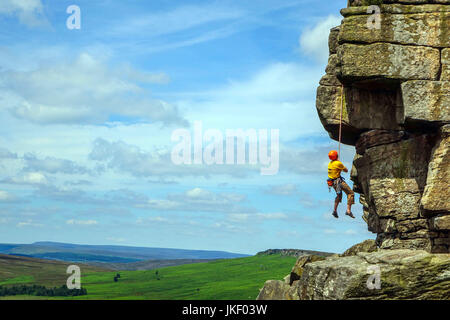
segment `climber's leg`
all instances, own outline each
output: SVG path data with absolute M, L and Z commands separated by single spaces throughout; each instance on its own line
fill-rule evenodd
M 347 209 L 346 214 L 353 218 L 355 218 L 352 213 L 351 211 L 351 207 L 354 203 L 354 193 L 352 189 L 344 182 L 346 181 L 342 181 L 341 186 L 342 190 L 346 193 L 347 197 Z
M 335 199 L 334 205 L 334 209 L 332 215 L 336 218 L 338 218 L 337 209 L 339 204 L 342 200 L 342 191 L 341 193 L 337 193 L 337 195 Z M 336 191 L 336 186 L 334 186 L 333 187 Z

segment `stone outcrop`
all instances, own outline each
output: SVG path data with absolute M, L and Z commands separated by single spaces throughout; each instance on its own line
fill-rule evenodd
M 388 250 L 377 249 L 373 240 L 367 240 L 349 249 L 342 254 L 328 257 L 304 256 L 298 259 L 291 273 L 284 280 L 272 280 L 266 281 L 256 300 L 317 300 L 354 299 L 358 300 L 371 299 L 441 299 L 446 300 L 450 299 L 450 254 L 433 254 L 423 250 L 400 249 Z
M 369 239 L 355 245 L 348 249 L 347 249 L 343 254 L 339 255 L 343 257 L 356 255 L 360 252 L 368 252 L 368 253 L 377 251 L 377 246 L 375 241 L 370 239 Z
M 419 250 L 398 249 L 396 250 L 382 250 L 370 253 L 360 252 L 353 256 L 341 257 L 331 257 L 323 261 L 308 264 L 304 266 L 303 276 L 296 284 L 296 288 L 289 290 L 298 292 L 299 299 L 309 300 L 324 299 L 450 299 L 450 254 L 431 254 L 425 251 Z M 379 276 L 379 287 L 376 286 L 376 272 Z
M 334 253 L 325 252 L 309 250 L 293 249 L 267 249 L 269 250 L 262 251 L 257 253 L 257 255 L 269 255 L 278 254 L 282 256 L 302 257 L 303 256 L 312 255 L 325 257 L 333 255 Z
M 329 61 L 318 88 L 316 106 L 320 120 L 332 139 L 338 140 L 341 111 L 342 109 L 342 143 L 355 146 L 356 151 L 350 175 L 363 207 L 363 218 L 371 231 L 377 234 L 376 240 L 367 240 L 348 249 L 342 254 L 319 258 L 312 256 L 299 257 L 291 273 L 282 280 L 269 280 L 263 287 L 257 299 L 298 300 L 323 299 L 450 299 L 450 0 L 348 0 L 348 7 L 340 11 L 344 18 L 341 25 L 330 30 L 329 41 Z M 379 5 L 381 22 L 379 29 L 368 28 L 368 21 L 371 17 L 370 5 Z
M 303 273 L 304 266 L 309 263 L 324 260 L 326 257 L 311 254 L 309 255 L 301 255 L 297 260 L 294 266 L 291 271 L 291 273 L 286 276 L 283 281 L 279 280 L 270 280 L 266 281 L 257 298 L 257 300 L 298 300 L 300 299 L 297 288 L 300 279 Z
M 293 299 L 289 299 L 289 295 L 290 285 L 284 282 L 285 281 L 275 280 L 268 280 L 264 285 L 264 286 L 260 291 L 259 296 L 258 294 L 257 300 L 295 300 Z
M 421 249 L 434 253 L 449 253 L 450 182 L 449 136 L 450 128 L 450 0 L 349 0 L 348 7 L 340 11 L 344 18 L 341 25 L 332 29 L 329 38 L 329 50 L 330 56 L 325 76 L 321 79 L 317 94 L 316 106 L 320 120 L 332 139 L 338 140 L 341 109 L 342 107 L 342 142 L 357 147 L 350 178 L 354 181 L 354 191 L 359 193 L 364 212 L 363 219 L 367 222 L 369 230 L 377 234 L 377 243 L 381 249 Z M 379 29 L 368 27 L 373 12 L 367 9 L 369 5 L 378 5 L 381 12 Z

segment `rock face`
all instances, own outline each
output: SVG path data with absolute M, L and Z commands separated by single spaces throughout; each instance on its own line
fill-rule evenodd
M 367 222 L 369 230 L 377 234 L 377 245 L 383 249 L 419 249 L 434 253 L 450 253 L 450 45 L 450 0 L 349 0 L 348 7 L 340 11 L 344 18 L 341 25 L 330 30 L 329 45 L 330 56 L 325 76 L 321 79 L 317 94 L 316 105 L 320 120 L 332 139 L 338 140 L 340 116 L 342 106 L 342 142 L 357 147 L 351 175 L 354 185 L 354 191 L 359 193 L 364 212 L 363 219 Z M 374 16 L 368 8 L 371 4 L 380 7 L 380 28 L 370 24 Z
M 324 257 L 333 255 L 333 253 L 317 251 L 310 250 L 292 249 L 270 249 L 260 252 L 258 252 L 257 255 L 268 255 L 279 254 L 282 256 L 303 257 L 301 256 L 311 255 L 320 256 Z
M 450 299 L 450 254 L 433 254 L 422 250 L 400 249 L 389 250 L 377 249 L 372 239 L 368 240 L 347 250 L 344 254 L 325 258 L 314 256 L 303 256 L 298 259 L 290 275 L 286 276 L 286 281 L 276 280 L 267 281 L 258 296 L 257 300 L 296 300 L 373 299 Z
M 257 298 L 257 300 L 299 300 L 300 298 L 297 287 L 300 279 L 303 273 L 304 266 L 309 263 L 317 261 L 321 261 L 325 259 L 323 256 L 310 254 L 306 255 L 303 255 L 298 258 L 290 274 L 285 277 L 285 281 L 277 280 L 270 280 L 266 281 Z
M 375 241 L 370 239 L 371 240 L 366 240 L 361 243 L 355 245 L 345 251 L 341 256 L 343 256 L 343 257 L 356 255 L 360 252 L 368 252 L 368 253 L 377 251 L 377 246 Z
M 351 172 L 355 192 L 359 193 L 368 229 L 377 234 L 377 239 L 365 241 L 350 248 L 342 254 L 327 257 L 303 256 L 299 257 L 292 271 L 284 280 L 269 280 L 263 287 L 257 299 L 297 300 L 322 299 L 450 299 L 450 38 L 450 0 L 348 0 L 348 7 L 340 11 L 344 18 L 341 26 L 331 29 L 329 39 L 329 58 L 326 74 L 320 81 L 316 105 L 320 120 L 332 139 L 338 140 L 340 119 L 342 107 L 342 142 L 355 146 L 356 152 Z M 378 5 L 381 12 L 380 29 L 370 29 L 367 23 L 373 17 L 367 13 L 370 5 Z
M 303 277 L 296 284 L 295 288 L 300 299 L 308 300 L 329 299 L 450 299 L 450 254 L 431 254 L 425 251 L 419 250 L 398 249 L 396 250 L 382 250 L 370 253 L 358 253 L 352 256 L 342 257 L 331 257 L 323 261 L 308 264 L 304 266 Z

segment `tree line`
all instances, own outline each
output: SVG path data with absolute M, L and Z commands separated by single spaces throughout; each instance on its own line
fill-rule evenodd
M 69 289 L 65 284 L 60 287 L 48 288 L 44 286 L 38 285 L 15 285 L 6 287 L 4 286 L 0 286 L 0 296 L 30 295 L 37 296 L 76 296 L 87 295 L 87 291 L 85 288 L 75 289 Z

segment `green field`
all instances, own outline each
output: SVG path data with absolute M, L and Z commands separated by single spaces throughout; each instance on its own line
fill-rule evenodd
M 277 255 L 261 255 L 249 257 L 219 260 L 211 262 L 160 268 L 157 275 L 156 270 L 140 271 L 115 271 L 111 272 L 99 271 L 91 268 L 84 272 L 82 266 L 82 286 L 87 289 L 88 295 L 75 297 L 60 297 L 64 299 L 162 299 L 168 300 L 197 299 L 223 300 L 234 299 L 255 299 L 266 280 L 271 279 L 281 279 L 289 273 L 297 258 Z M 30 284 L 37 283 L 46 285 L 46 281 L 35 281 L 36 277 L 31 269 L 21 274 L 21 267 L 14 268 L 10 267 L 10 271 L 17 268 L 18 272 L 11 272 L 10 277 L 6 278 L 0 272 L 0 282 L 7 284 Z M 58 299 L 54 297 L 37 297 L 18 296 L 14 297 L 3 297 L 3 299 Z M 66 282 L 61 282 L 61 277 L 67 278 L 69 276 L 65 274 L 54 274 L 59 280 L 58 286 Z M 47 274 L 48 285 L 55 285 L 51 275 Z M 114 282 L 113 278 L 119 272 L 121 277 L 118 282 Z M 45 268 L 39 268 L 39 274 L 45 274 Z

